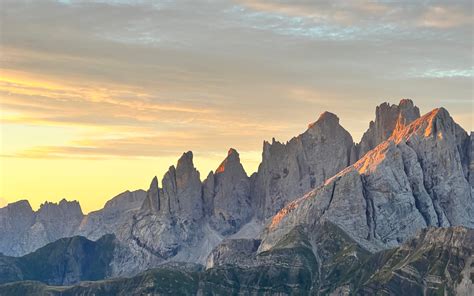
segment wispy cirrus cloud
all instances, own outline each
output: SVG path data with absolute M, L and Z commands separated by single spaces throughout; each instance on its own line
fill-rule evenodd
M 317 23 L 324 23 L 336 25 L 352 25 L 361 22 L 370 17 L 382 15 L 391 11 L 391 7 L 381 2 L 371 1 L 281 1 L 247 0 L 238 1 L 245 6 L 254 10 L 270 13 L 285 15 L 293 17 L 303 17 Z
M 453 6 L 449 5 L 439 6 L 429 6 L 426 10 L 422 12 L 418 19 L 418 25 L 425 27 L 429 27 L 441 29 L 446 29 L 458 27 L 463 26 L 473 26 L 474 22 L 474 17 L 472 13 L 472 3 L 470 0 L 470 6 Z
M 399 27 L 415 27 L 419 26 L 437 28 L 450 28 L 462 26 L 468 26 L 473 24 L 472 7 L 472 1 L 453 1 L 448 3 L 445 1 L 434 1 L 423 3 L 412 1 L 369 1 L 365 0 L 345 1 L 289 1 L 241 0 L 240 3 L 246 7 L 259 11 L 272 14 L 283 15 L 290 17 L 300 17 L 319 24 L 328 24 L 344 26 L 359 26 L 363 27 L 374 24 L 378 25 L 391 23 Z
M 77 140 L 60 146 L 35 146 L 17 151 L 2 152 L 2 157 L 33 158 L 57 158 L 110 159 L 121 157 L 131 158 L 176 155 L 187 149 L 194 149 L 204 155 L 208 155 L 227 150 L 231 144 L 236 142 L 249 150 L 260 148 L 261 142 L 266 134 L 280 132 L 288 128 L 287 124 L 279 123 L 267 124 L 251 118 L 244 119 L 241 112 L 228 111 L 226 116 L 222 116 L 222 106 L 209 104 L 202 105 L 193 102 L 174 100 L 162 100 L 156 93 L 137 88 L 131 88 L 125 85 L 84 85 L 79 82 L 67 82 L 43 80 L 21 73 L 4 71 L 4 76 L 0 78 L 0 105 L 2 109 L 0 120 L 6 125 L 28 125 L 74 127 L 82 131 Z

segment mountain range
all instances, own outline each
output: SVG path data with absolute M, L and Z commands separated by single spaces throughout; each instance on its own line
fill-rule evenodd
M 399 295 L 403 290 L 416 294 L 469 294 L 472 289 L 472 255 L 474 219 L 474 135 L 463 130 L 444 108 L 437 108 L 422 116 L 412 101 L 405 98 L 396 105 L 384 103 L 376 108 L 376 116 L 358 144 L 341 125 L 336 115 L 325 112 L 301 134 L 284 143 L 274 140 L 263 143 L 262 161 L 257 172 L 248 176 L 241 163 L 238 152 L 232 148 L 220 165 L 203 180 L 194 165 L 192 152 L 183 153 L 176 166 L 171 166 L 160 182 L 154 176 L 148 190 L 126 191 L 107 202 L 103 209 L 84 215 L 78 202 L 45 203 L 35 212 L 26 200 L 10 204 L 0 210 L 0 283 L 19 282 L 0 286 L 0 295 L 21 291 L 27 293 L 100 295 L 112 291 L 123 291 L 123 295 L 147 293 L 158 294 L 221 294 L 227 291 L 237 294 L 366 294 Z M 65 288 L 46 285 L 69 285 L 91 280 L 96 281 Z M 96 262 L 93 268 L 87 269 L 88 262 Z

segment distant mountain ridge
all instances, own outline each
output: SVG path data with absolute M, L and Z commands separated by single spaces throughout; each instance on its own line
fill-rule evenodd
M 360 143 L 355 144 L 351 136 L 340 124 L 337 115 L 326 112 L 302 134 L 285 143 L 275 141 L 263 143 L 262 162 L 256 172 L 249 177 L 241 165 L 238 152 L 232 149 L 219 167 L 202 181 L 200 174 L 194 166 L 192 152 L 185 152 L 175 166 L 171 166 L 161 181 L 161 188 L 157 177 L 153 178 L 148 191 L 126 192 L 109 201 L 103 209 L 84 216 L 78 203 L 62 201 L 58 204 L 46 204 L 35 213 L 26 201 L 15 203 L 0 209 L 0 251 L 6 255 L 23 255 L 62 237 L 81 235 L 90 239 L 97 239 L 107 234 L 115 234 L 117 245 L 111 262 L 109 276 L 129 276 L 168 262 L 187 262 L 213 266 L 216 262 L 230 260 L 235 256 L 227 252 L 214 253 L 224 246 L 239 246 L 248 251 L 259 241 L 255 254 L 260 255 L 280 247 L 283 238 L 297 234 L 313 242 L 316 234 L 313 227 L 330 223 L 346 235 L 368 254 L 396 247 L 413 237 L 420 230 L 429 227 L 474 227 L 473 190 L 474 183 L 473 140 L 450 116 L 444 108 L 436 109 L 421 117 L 418 109 L 411 100 L 402 100 L 398 105 L 382 104 L 377 108 L 375 121 L 370 124 Z
M 37 211 L 33 211 L 27 200 L 22 200 L 8 205 L 0 210 L 0 253 L 11 256 L 22 256 L 58 239 L 78 235 L 84 235 L 91 239 L 97 239 L 108 233 L 113 233 L 117 224 L 127 223 L 135 210 L 139 209 L 146 195 L 146 191 L 138 190 L 133 192 L 127 191 L 118 195 L 107 202 L 103 209 L 84 215 L 78 202 L 62 200 L 58 203 L 45 202 Z
M 62 238 L 39 249 L 27 255 L 20 257 L 11 257 L 0 255 L 0 284 L 11 282 L 29 280 L 35 280 L 54 285 L 67 285 L 86 280 L 100 280 L 105 278 L 110 275 L 110 264 L 113 258 L 115 246 L 115 237 L 109 234 L 104 236 L 95 242 L 79 236 L 67 238 Z

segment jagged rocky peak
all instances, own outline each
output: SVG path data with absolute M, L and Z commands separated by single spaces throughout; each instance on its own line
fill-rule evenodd
M 250 202 L 250 181 L 240 161 L 239 153 L 234 149 L 230 148 L 227 156 L 219 166 L 214 174 L 210 173 L 203 185 L 203 195 L 210 218 L 210 225 L 216 230 L 225 235 L 235 233 L 245 223 L 250 219 L 253 214 Z
M 351 136 L 339 123 L 339 117 L 329 112 L 324 112 L 317 121 L 309 125 L 308 130 L 284 144 L 273 139 L 272 143 L 264 142 L 262 160 L 255 178 L 255 184 L 251 191 L 259 212 L 259 217 L 265 219 L 272 216 L 289 202 L 320 185 L 329 177 L 351 164 L 351 153 L 354 144 Z
M 308 130 L 309 130 L 314 127 L 319 125 L 320 126 L 324 125 L 327 126 L 334 126 L 339 124 L 339 117 L 333 113 L 326 111 L 319 116 L 319 117 L 317 121 L 308 125 Z
M 228 151 L 227 157 L 224 160 L 219 166 L 216 170 L 215 172 L 216 176 L 218 174 L 224 173 L 225 169 L 229 169 L 231 170 L 235 168 L 239 169 L 243 172 L 243 168 L 240 162 L 240 158 L 239 154 L 235 149 L 231 148 Z
M 427 138 L 430 137 L 437 137 L 441 140 L 453 141 L 455 145 L 462 144 L 468 137 L 467 133 L 457 124 L 453 120 L 448 111 L 444 108 L 437 108 L 426 114 L 422 117 L 415 121 L 406 128 L 394 132 L 392 136 L 395 140 L 406 139 L 411 136 L 415 135 Z
M 140 212 L 133 216 L 133 222 L 130 229 L 123 232 L 124 236 L 119 236 L 131 250 L 134 256 L 143 260 L 148 268 L 166 260 L 199 262 L 200 252 L 208 252 L 199 249 L 202 245 L 210 247 L 214 246 L 204 237 L 204 207 L 202 186 L 199 173 L 194 166 L 192 152 L 186 152 L 179 159 L 176 167 L 171 166 L 162 179 L 162 189 L 158 189 L 158 182 L 154 178 L 148 192 L 148 196 Z M 139 271 L 147 268 L 134 259 L 119 273 L 127 274 L 130 269 Z M 159 210 L 151 214 L 147 212 L 154 207 Z
M 204 213 L 207 217 L 208 216 L 212 215 L 213 208 L 213 204 L 215 193 L 215 177 L 213 171 L 210 171 L 208 175 L 202 184 L 204 208 Z
M 158 212 L 160 209 L 160 198 L 159 193 L 158 180 L 156 176 L 152 179 L 152 181 L 148 190 L 146 194 L 146 197 L 142 205 L 141 210 L 145 211 Z
M 413 101 L 410 99 L 403 99 L 399 102 L 398 107 L 399 114 L 398 119 L 401 123 L 406 126 L 407 125 L 413 121 L 420 117 L 420 112 L 418 107 L 414 105 Z
M 376 107 L 376 116 L 375 121 L 371 121 L 369 125 L 369 129 L 365 132 L 358 146 L 358 158 L 360 158 L 376 146 L 390 137 L 395 129 L 402 129 L 409 124 L 420 117 L 420 112 L 411 99 L 402 99 L 398 105 L 394 104 L 392 105 L 386 102 Z
M 166 215 L 170 215 L 187 219 L 197 220 L 202 218 L 203 214 L 202 187 L 199 173 L 194 166 L 193 161 L 193 155 L 190 150 L 182 155 L 178 161 L 176 168 L 172 165 L 164 176 L 162 182 L 163 190 L 163 194 L 159 194 L 160 213 Z
M 315 137 L 322 136 L 326 136 L 330 135 L 333 130 L 338 130 L 343 129 L 339 122 L 339 117 L 331 112 L 325 111 L 319 117 L 315 122 L 309 124 L 307 131 L 298 137 L 310 135 L 317 136 Z
M 45 231 L 49 240 L 53 241 L 62 237 L 73 235 L 76 230 L 79 226 L 84 216 L 81 209 L 79 202 L 75 201 L 68 201 L 63 199 L 58 203 L 47 202 L 41 205 L 37 213 L 35 225 L 40 225 L 45 228 Z
M 0 240 L 0 252 L 10 255 L 17 256 L 26 254 L 50 242 L 62 237 L 71 236 L 77 228 L 84 216 L 78 201 L 73 201 L 69 202 L 64 199 L 57 203 L 47 202 L 41 205 L 38 211 L 33 211 L 30 205 L 27 201 L 22 201 L 8 205 L 7 207 L 0 209 L 0 237 L 9 238 Z
M 66 199 L 62 199 L 59 203 L 50 202 L 46 202 L 40 205 L 40 207 L 37 213 L 39 219 L 44 219 L 48 220 L 53 219 L 55 215 L 68 217 L 73 218 L 82 217 L 83 215 L 81 207 L 78 201 L 67 201 Z
M 188 177 L 191 178 L 195 176 L 197 174 L 199 178 L 199 174 L 194 166 L 193 161 L 193 152 L 189 151 L 184 153 L 183 154 L 179 159 L 177 163 L 176 169 L 176 173 L 179 178 L 180 181 L 186 182 Z
M 303 197 L 289 204 L 275 216 L 267 228 L 260 250 L 263 251 L 275 244 L 278 239 L 299 225 L 311 225 L 323 221 L 330 221 L 342 229 L 353 239 L 370 251 L 375 251 L 396 246 L 427 226 L 445 227 L 456 226 L 474 227 L 474 200 L 471 189 L 463 171 L 460 145 L 466 141 L 467 134 L 454 122 L 445 109 L 441 108 L 432 111 L 403 128 L 369 152 L 357 162 L 326 181 L 323 186 L 314 190 Z

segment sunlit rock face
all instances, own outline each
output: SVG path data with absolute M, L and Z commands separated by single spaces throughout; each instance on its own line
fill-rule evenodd
M 465 172 L 464 157 L 465 146 L 469 139 L 467 133 L 457 124 L 453 120 L 446 109 L 440 108 L 434 110 L 404 129 L 391 136 L 396 143 L 404 143 L 417 154 L 423 174 L 424 187 L 432 199 L 434 208 L 438 218 L 438 226 L 451 226 L 462 225 L 470 227 L 474 226 L 472 193 Z
M 284 144 L 273 140 L 272 143 L 264 142 L 262 162 L 259 167 L 252 193 L 252 197 L 255 202 L 259 217 L 264 219 L 272 216 L 291 201 L 322 184 L 327 179 L 350 164 L 350 158 L 353 142 L 351 135 L 339 124 L 339 118 L 332 113 L 324 112 L 316 122 L 310 125 L 307 131 Z
M 69 202 L 63 199 L 58 204 L 47 202 L 41 205 L 38 211 L 34 212 L 27 201 L 21 201 L 10 204 L 6 207 L 0 209 L 0 252 L 6 254 L 14 256 L 20 256 L 29 253 L 46 244 L 57 239 L 73 235 L 82 220 L 83 216 L 79 203 L 77 201 Z
M 357 152 L 358 158 L 363 157 L 367 152 L 376 147 L 376 146 L 390 137 L 395 129 L 401 129 L 420 117 L 420 111 L 414 104 L 412 100 L 406 99 L 402 99 L 398 105 L 394 104 L 384 103 L 376 107 L 376 116 L 375 121 L 371 121 L 369 125 L 369 129 L 365 132 L 360 142 L 357 146 Z
M 270 249 L 280 237 L 298 225 L 311 225 L 326 220 L 338 226 L 368 250 L 375 251 L 399 245 L 403 241 L 412 236 L 420 229 L 430 226 L 455 226 L 460 225 L 472 228 L 474 224 L 473 196 L 467 179 L 464 173 L 460 152 L 468 136 L 452 119 L 446 109 L 436 109 L 394 133 L 390 138 L 369 152 L 360 160 L 328 180 L 325 184 L 290 204 L 273 217 L 265 232 L 260 251 Z

